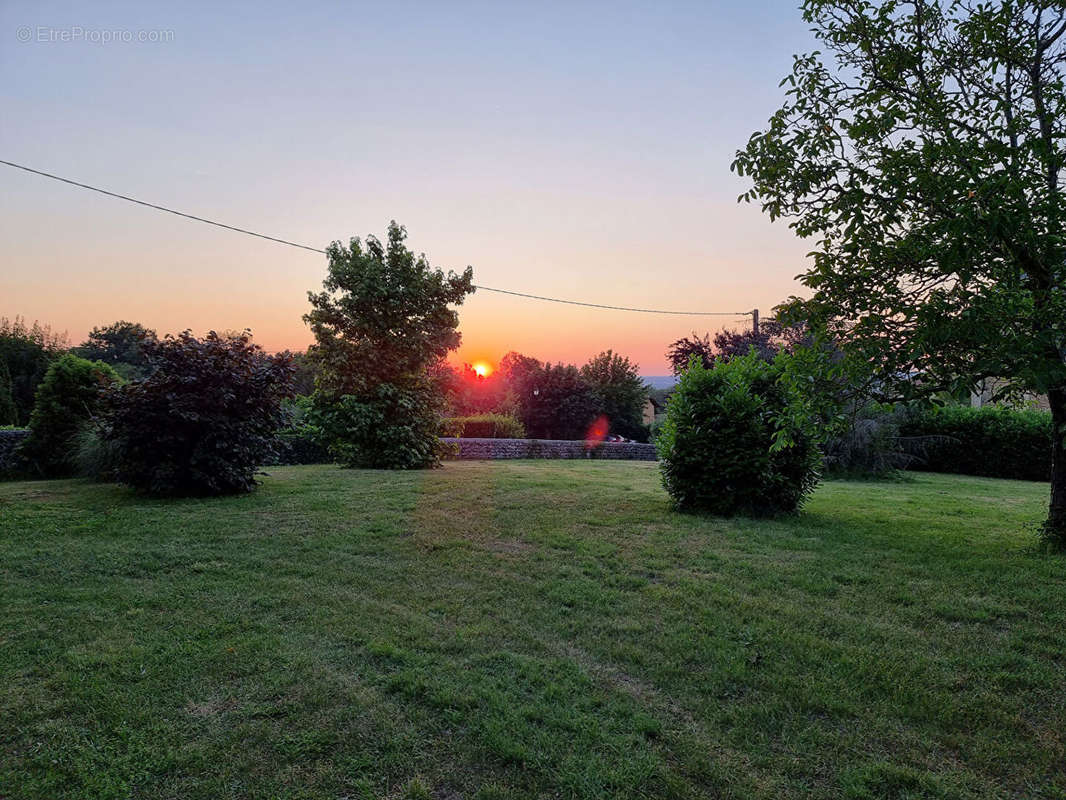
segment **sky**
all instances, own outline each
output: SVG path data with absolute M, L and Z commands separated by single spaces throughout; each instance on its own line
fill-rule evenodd
M 733 155 L 780 105 L 793 54 L 816 48 L 793 0 L 676 3 L 486 2 L 240 4 L 52 3 L 0 1 L 0 158 L 204 217 L 314 246 L 383 232 L 392 218 L 407 226 L 410 246 L 443 270 L 474 267 L 475 283 L 529 293 L 614 305 L 701 311 L 767 310 L 803 288 L 796 280 L 811 247 L 753 205 L 736 203 L 748 183 L 729 172 Z M 147 209 L 0 166 L 0 316 L 40 319 L 79 343 L 91 327 L 124 318 L 164 332 L 250 329 L 266 350 L 303 349 L 312 338 L 301 318 L 325 274 L 325 256 L 252 238 Z M 667 374 L 665 349 L 683 335 L 751 324 L 743 318 L 667 316 L 578 308 L 478 291 L 459 310 L 463 344 L 453 360 L 495 362 L 510 349 L 549 361 L 581 363 L 607 347 L 630 357 L 646 375 Z

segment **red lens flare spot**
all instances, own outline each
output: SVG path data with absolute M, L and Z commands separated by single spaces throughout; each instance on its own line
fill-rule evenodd
M 609 430 L 609 423 L 606 415 L 600 415 L 591 424 L 586 434 L 585 441 L 586 448 L 591 448 L 603 442 L 607 435 Z

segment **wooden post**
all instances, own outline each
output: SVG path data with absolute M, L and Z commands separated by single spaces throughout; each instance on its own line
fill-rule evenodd
M 757 308 L 752 311 L 753 319 L 753 326 L 752 330 L 755 335 L 758 335 L 759 331 L 759 311 Z

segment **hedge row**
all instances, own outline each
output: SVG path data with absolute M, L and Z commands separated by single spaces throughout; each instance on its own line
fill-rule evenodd
M 989 407 L 978 409 L 966 407 L 946 407 L 936 409 L 910 410 L 902 416 L 899 435 L 920 441 L 918 461 L 909 468 L 917 470 L 1013 479 L 1044 481 L 1050 480 L 1052 435 L 1051 417 L 1048 412 Z M 333 460 L 306 427 L 283 429 L 278 435 L 271 465 L 328 463 Z M 17 448 L 30 432 L 25 429 L 0 429 L 0 476 L 13 476 L 24 471 L 24 464 L 17 454 Z M 498 435 L 490 438 L 524 438 Z
M 449 438 L 483 438 L 506 439 L 522 439 L 526 437 L 525 428 L 519 420 L 512 416 L 493 413 L 488 413 L 461 417 L 452 417 L 444 420 L 442 426 L 442 435 Z
M 308 429 L 284 429 L 279 432 L 274 445 L 274 456 L 269 459 L 269 466 L 331 463 L 333 460 L 324 447 L 319 444 Z M 31 473 L 25 457 L 18 451 L 18 447 L 30 436 L 30 429 L 0 428 L 0 477 L 13 478 L 38 477 Z
M 931 409 L 912 409 L 899 428 L 902 437 L 923 437 L 921 459 L 910 468 L 917 470 L 1023 480 L 1050 481 L 1053 428 L 1050 413 L 1036 410 L 1020 410 L 990 406 L 979 408 L 951 406 Z

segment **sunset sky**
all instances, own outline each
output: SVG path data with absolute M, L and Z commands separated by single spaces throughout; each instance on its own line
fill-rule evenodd
M 225 223 L 316 246 L 384 230 L 390 218 L 408 226 L 410 245 L 443 269 L 474 266 L 476 283 L 524 292 L 616 305 L 722 311 L 768 308 L 802 288 L 792 279 L 803 270 L 808 245 L 735 198 L 747 185 L 728 171 L 733 154 L 779 105 L 792 54 L 815 47 L 793 0 L 675 3 L 258 3 L 149 8 L 147 4 L 9 2 L 0 3 L 0 90 L 3 96 L 0 157 Z M 173 217 L 0 166 L 0 315 L 40 319 L 79 342 L 91 326 L 125 318 L 165 331 L 251 328 L 266 349 L 304 348 L 312 338 L 302 322 L 307 290 L 321 286 L 326 257 Z M 666 374 L 667 343 L 687 333 L 748 324 L 742 319 L 657 316 L 569 307 L 479 291 L 459 310 L 464 343 L 456 361 L 496 361 L 506 350 L 579 363 L 606 347 L 632 357 L 646 375 Z M 144 32 L 170 41 L 84 41 Z

